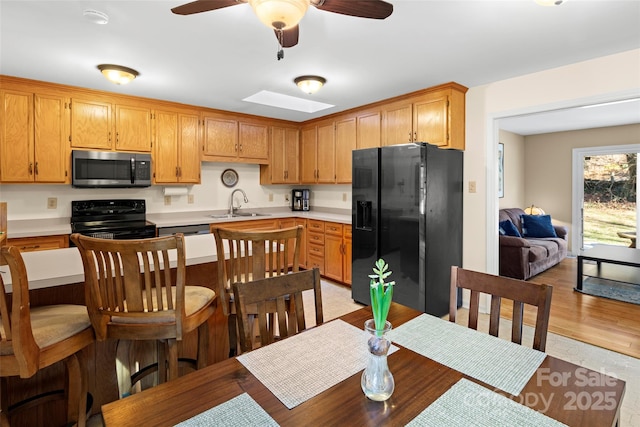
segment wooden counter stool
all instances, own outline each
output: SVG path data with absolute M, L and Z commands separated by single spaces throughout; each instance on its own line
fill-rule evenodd
M 286 274 L 290 271 L 295 272 L 299 271 L 299 256 L 303 227 L 298 226 L 284 229 L 253 231 L 246 231 L 218 228 L 213 229 L 218 259 L 218 293 L 225 314 L 228 318 L 230 358 L 238 354 L 237 324 L 236 309 L 233 296 L 232 283 L 245 282 Z M 250 314 L 256 314 L 255 307 L 247 307 Z
M 212 289 L 200 286 L 189 286 L 185 284 L 186 274 L 184 239 L 182 234 L 155 238 L 131 240 L 114 240 L 94 238 L 73 233 L 71 239 L 79 249 L 84 267 L 86 300 L 90 318 L 98 340 L 117 339 L 126 344 L 135 341 L 151 341 L 157 344 L 157 366 L 132 375 L 131 384 L 158 370 L 158 383 L 178 378 L 178 344 L 188 332 L 198 330 L 197 368 L 206 367 L 209 338 L 207 321 L 214 314 L 216 294 Z M 121 395 L 126 395 L 128 390 L 121 390 Z M 175 253 L 175 258 L 170 258 L 170 253 Z
M 85 426 L 87 411 L 87 391 L 88 391 L 85 348 L 95 341 L 93 329 L 85 306 L 68 304 L 30 307 L 28 280 L 25 266 L 19 250 L 15 247 L 2 247 L 1 253 L 9 268 L 12 283 L 11 304 L 9 304 L 3 280 L 0 275 L 0 373 L 2 384 L 0 414 L 0 426 L 9 426 L 10 419 L 22 410 L 31 409 L 31 413 L 38 402 L 46 402 L 58 397 L 67 400 L 66 419 L 68 423 L 75 423 L 79 426 Z M 24 378 L 31 378 L 40 370 L 51 366 L 58 362 L 63 362 L 66 370 L 65 391 L 53 391 L 48 389 L 46 384 L 38 387 L 39 395 L 17 402 L 12 402 L 7 383 L 8 377 L 17 376 Z M 56 422 L 55 417 L 47 413 L 47 419 L 40 419 L 38 424 L 49 425 Z

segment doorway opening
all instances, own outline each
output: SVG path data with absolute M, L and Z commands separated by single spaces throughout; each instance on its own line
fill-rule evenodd
M 640 145 L 628 145 L 624 146 L 592 147 L 573 150 L 573 191 L 572 248 L 583 250 L 597 245 L 634 246 L 636 230 L 640 229 L 640 218 L 637 212 L 638 189 L 637 170 L 637 161 Z

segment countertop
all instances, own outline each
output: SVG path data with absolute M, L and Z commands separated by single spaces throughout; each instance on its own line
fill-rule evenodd
M 68 248 L 30 252 L 23 252 L 22 256 L 25 263 L 30 289 L 38 289 L 69 284 L 84 282 L 84 272 L 81 257 L 76 247 Z M 211 234 L 185 236 L 186 266 L 217 261 L 214 236 Z M 6 292 L 12 292 L 11 279 L 8 266 L 0 266 L 0 273 L 5 284 Z M 170 263 L 175 263 L 176 257 L 175 250 L 170 255 Z
M 30 290 L 83 282 L 84 276 L 81 258 L 77 248 L 65 248 L 44 251 L 26 252 L 22 254 L 26 266 Z M 294 211 L 284 208 L 282 209 L 256 209 L 251 211 L 270 214 L 266 216 L 228 218 L 222 219 L 211 218 L 210 215 L 223 212 L 209 211 L 147 214 L 147 220 L 155 223 L 158 228 L 185 225 L 210 224 L 238 221 L 296 217 L 351 224 L 351 213 L 346 209 L 319 209 L 306 212 Z M 8 221 L 8 238 L 31 237 L 66 234 L 71 232 L 68 218 Z M 192 265 L 217 261 L 215 242 L 212 234 L 185 235 L 186 265 Z M 12 292 L 11 279 L 7 266 L 1 266 L 0 271 L 7 291 Z
M 281 208 L 263 208 L 251 209 L 251 211 L 266 214 L 266 216 L 226 218 L 212 218 L 211 215 L 225 213 L 219 210 L 163 213 L 147 213 L 146 219 L 155 224 L 158 228 L 190 225 L 211 224 L 230 222 L 276 218 L 288 218 L 293 217 L 335 222 L 346 224 L 351 224 L 351 212 L 346 209 L 318 208 L 306 212 L 298 211 L 292 211 L 287 207 Z M 51 218 L 49 219 L 17 220 L 7 220 L 7 239 L 58 235 L 67 235 L 71 233 L 70 218 Z

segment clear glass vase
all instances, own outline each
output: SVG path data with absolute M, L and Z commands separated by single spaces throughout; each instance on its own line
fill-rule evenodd
M 369 358 L 367 366 L 363 372 L 361 379 L 361 386 L 364 393 L 369 399 L 376 401 L 385 401 L 392 395 L 395 385 L 393 376 L 390 371 L 387 364 L 387 354 L 391 344 L 386 335 L 392 328 L 392 324 L 386 320 L 384 330 L 376 330 L 374 319 L 368 319 L 364 325 L 365 331 L 371 334 L 368 340 Z

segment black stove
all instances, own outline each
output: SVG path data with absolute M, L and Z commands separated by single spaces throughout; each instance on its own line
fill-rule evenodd
M 146 203 L 144 199 L 118 199 L 116 200 L 94 200 L 72 201 L 71 228 L 72 233 L 78 233 L 93 237 L 109 239 L 136 239 L 156 237 L 156 225 L 146 220 Z

